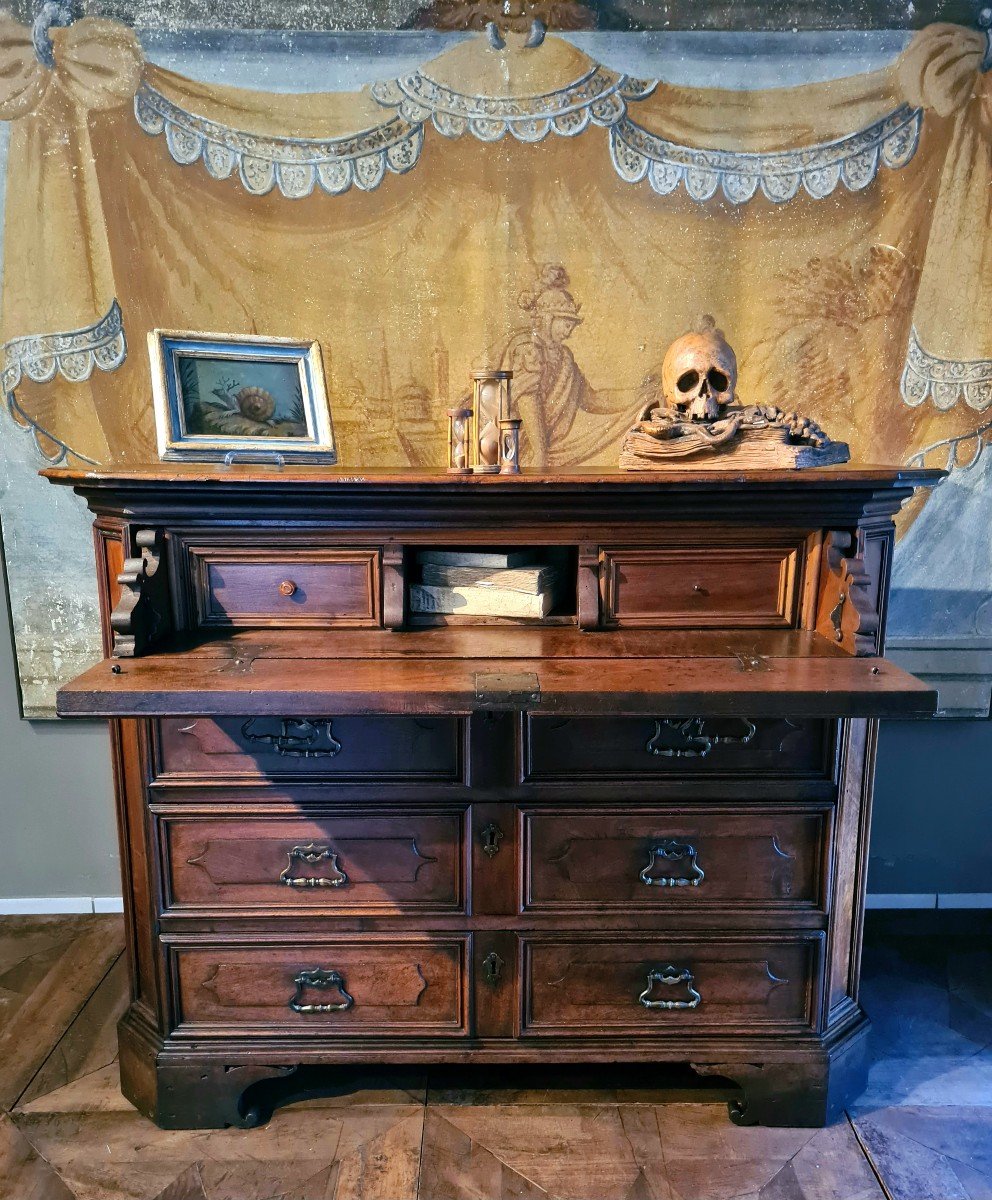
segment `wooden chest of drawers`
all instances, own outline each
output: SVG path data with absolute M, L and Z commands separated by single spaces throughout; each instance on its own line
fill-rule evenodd
M 863 1086 L 866 1022 L 856 996 L 876 717 L 929 714 L 934 694 L 880 657 L 894 512 L 926 474 L 873 469 L 767 473 L 742 483 L 714 473 L 548 479 L 340 478 L 324 471 L 170 470 L 48 475 L 74 485 L 94 508 L 107 658 L 60 693 L 61 714 L 107 716 L 114 732 L 133 997 L 121 1027 L 122 1084 L 129 1099 L 165 1127 L 252 1125 L 267 1115 L 266 1082 L 312 1063 L 683 1061 L 741 1084 L 735 1120 L 817 1125 Z M 452 618 L 419 627 L 405 605 L 413 552 L 423 546 L 552 546 L 568 566 L 563 600 L 546 622 Z

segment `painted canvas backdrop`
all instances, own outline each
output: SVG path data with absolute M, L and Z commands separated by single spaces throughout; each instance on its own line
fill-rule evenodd
M 526 422 L 525 462 L 551 469 L 580 462 L 613 465 L 620 435 L 656 376 L 665 345 L 702 311 L 713 311 L 739 350 L 744 398 L 805 407 L 863 459 L 902 461 L 941 442 L 939 451 L 980 448 L 983 428 L 981 390 L 905 391 L 907 347 L 938 329 L 942 354 L 980 355 L 989 341 L 988 314 L 963 326 L 956 299 L 936 306 L 933 275 L 957 269 L 957 292 L 980 293 L 989 179 L 974 35 L 962 30 L 918 40 L 887 69 L 792 89 L 740 92 L 631 84 L 624 109 L 649 141 L 755 156 L 856 135 L 903 106 L 927 106 L 915 153 L 896 154 L 897 169 L 875 166 L 860 190 L 817 183 L 778 205 L 762 193 L 736 205 L 720 190 L 706 201 L 689 195 L 684 182 L 668 193 L 623 178 L 610 151 L 612 113 L 570 137 L 551 129 L 533 145 L 508 131 L 492 142 L 467 131 L 446 138 L 426 119 L 411 159 L 374 186 L 293 198 L 293 180 L 253 196 L 236 176 L 215 179 L 175 128 L 146 133 L 128 103 L 91 111 L 85 122 L 92 184 L 67 216 L 66 227 L 96 227 L 90 248 L 120 307 L 132 351 L 82 382 L 18 380 L 15 415 L 38 426 L 41 448 L 58 453 L 60 445 L 97 460 L 153 458 L 154 435 L 142 334 L 157 325 L 320 338 L 343 466 L 438 465 L 443 453 L 444 408 L 464 393 L 472 367 L 497 364 L 514 367 L 517 405 Z M 220 127 L 271 139 L 338 139 L 358 127 L 412 115 L 362 93 L 279 96 L 204 85 L 145 64 L 141 86 Z M 465 42 L 423 71 L 459 95 L 552 96 L 597 68 L 572 45 L 551 37 L 540 50 L 494 55 L 482 39 Z M 18 332 L 26 276 L 8 261 L 4 290 L 5 336 Z M 949 55 L 957 94 L 948 94 L 946 61 L 938 85 L 925 83 L 935 55 Z M 98 323 L 108 298 L 95 273 L 86 303 Z M 947 235 L 970 221 L 979 239 Z M 984 170 L 985 192 L 972 185 Z

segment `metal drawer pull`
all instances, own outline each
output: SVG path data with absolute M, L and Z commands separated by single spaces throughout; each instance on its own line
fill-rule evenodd
M 706 757 L 716 745 L 744 745 L 750 742 L 756 733 L 756 724 L 749 718 L 743 717 L 737 718 L 745 728 L 741 736 L 710 734 L 705 733 L 706 717 L 691 717 L 686 719 L 655 719 L 655 733 L 644 746 L 646 751 L 655 756 L 681 758 Z M 664 737 L 665 733 L 677 735 L 685 743 L 680 746 L 672 746 L 665 743 Z
M 500 844 L 504 837 L 503 831 L 496 823 L 491 822 L 479 832 L 484 853 L 491 859 L 499 852 Z
M 297 584 L 293 581 L 288 579 L 279 583 L 278 590 L 283 597 L 291 597 L 297 592 Z
M 287 886 L 299 888 L 320 887 L 342 887 L 348 883 L 348 876 L 339 866 L 337 853 L 326 847 L 311 843 L 305 846 L 294 846 L 288 853 L 288 864 L 279 876 L 279 882 Z M 328 860 L 334 876 L 290 876 L 295 862 L 303 862 L 311 865 Z
M 342 975 L 334 970 L 315 969 L 301 971 L 295 976 L 293 981 L 297 989 L 288 1003 L 292 1011 L 302 1014 L 312 1014 L 338 1012 L 350 1009 L 354 1003 L 354 999 L 345 989 Z M 320 990 L 335 988 L 343 998 L 342 1002 L 322 1004 L 301 1004 L 304 989 L 309 987 Z
M 331 719 L 315 720 L 288 717 L 280 719 L 278 732 L 252 732 L 252 726 L 266 718 L 253 717 L 244 722 L 241 728 L 242 737 L 248 742 L 273 746 L 278 755 L 304 758 L 335 757 L 342 749 L 342 744 L 333 737 Z M 317 744 L 322 737 L 324 744 Z
M 697 852 L 694 846 L 669 839 L 653 845 L 649 850 L 649 860 L 647 865 L 639 874 L 640 881 L 648 886 L 671 887 L 697 887 L 705 879 L 705 874 L 696 861 Z M 654 877 L 650 873 L 654 868 L 658 859 L 666 861 L 689 861 L 689 874 L 684 876 L 660 876 Z
M 638 997 L 640 1004 L 649 1009 L 662 1010 L 689 1010 L 697 1008 L 702 998 L 699 992 L 694 986 L 694 976 L 688 968 L 680 968 L 670 965 L 650 971 L 647 976 L 647 987 Z M 685 984 L 689 996 L 689 1000 L 652 1000 L 648 998 L 655 984 L 670 986 Z

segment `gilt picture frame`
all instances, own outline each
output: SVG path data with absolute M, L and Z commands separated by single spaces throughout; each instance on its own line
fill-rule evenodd
M 164 461 L 220 462 L 298 462 L 334 464 L 337 457 L 319 342 L 284 338 L 155 329 L 148 334 L 148 341 L 159 456 Z

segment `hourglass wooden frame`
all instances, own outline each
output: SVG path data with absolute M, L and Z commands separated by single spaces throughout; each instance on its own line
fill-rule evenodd
M 500 471 L 501 422 L 509 417 L 511 371 L 489 369 L 473 372 L 473 409 L 471 443 L 473 472 L 483 474 L 494 474 Z M 491 420 L 495 442 L 495 452 L 491 458 L 484 454 L 481 445 L 483 436 Z

